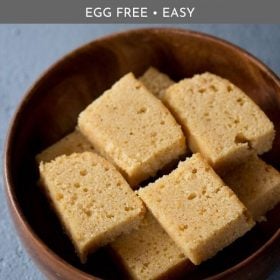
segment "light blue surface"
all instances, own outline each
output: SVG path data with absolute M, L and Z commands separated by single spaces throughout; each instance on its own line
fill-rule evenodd
M 44 70 L 59 58 L 68 52 L 81 45 L 98 37 L 118 31 L 134 28 L 152 26 L 144 25 L 0 25 L 0 151 L 2 155 L 4 141 L 9 121 L 17 105 L 25 92 Z M 174 25 L 174 27 L 182 27 L 206 32 L 226 39 L 242 47 L 260 59 L 272 69 L 279 77 L 280 73 L 280 25 Z M 5 199 L 4 188 L 1 175 L 0 184 L 0 279 L 43 279 L 42 275 L 27 255 L 20 242 L 16 234 L 9 215 Z M 269 278 L 269 280 L 275 280 L 280 279 L 280 265 L 278 269 Z M 2 162 L 0 162 L 2 171 Z

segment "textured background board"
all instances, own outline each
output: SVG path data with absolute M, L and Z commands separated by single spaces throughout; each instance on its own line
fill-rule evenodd
M 133 28 L 146 27 L 151 27 L 151 25 L 130 25 L 125 25 L 0 25 L 0 151 L 2 156 L 4 142 L 8 125 L 15 108 L 26 91 L 42 72 L 59 58 L 68 52 L 79 46 L 96 38 L 114 32 Z M 270 67 L 280 77 L 280 25 L 209 25 L 173 25 L 173 27 L 179 27 L 202 31 L 223 38 L 236 44 L 245 49 L 257 57 Z M 2 174 L 0 174 L 0 280 L 13 279 L 13 280 L 22 279 L 43 279 L 43 277 L 28 256 L 20 243 L 15 231 L 8 212 L 3 183 Z M 269 280 L 275 280 L 280 279 L 280 266 L 269 278 Z M 0 173 L 2 172 L 2 162 L 0 162 Z

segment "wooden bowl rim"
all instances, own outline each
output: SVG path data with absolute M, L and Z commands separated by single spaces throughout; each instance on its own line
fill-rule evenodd
M 21 99 L 10 122 L 5 142 L 3 155 L 4 179 L 6 193 L 11 214 L 15 223 L 21 230 L 20 235 L 24 235 L 26 240 L 31 241 L 36 250 L 42 254 L 41 259 L 47 260 L 52 267 L 58 266 L 62 269 L 68 271 L 73 276 L 84 280 L 101 279 L 80 270 L 64 260 L 49 248 L 34 231 L 28 223 L 18 203 L 14 190 L 9 166 L 11 166 L 11 143 L 21 116 L 24 111 L 26 106 L 32 98 L 40 84 L 49 78 L 53 71 L 66 61 L 72 57 L 78 52 L 104 41 L 112 40 L 117 37 L 122 36 L 127 36 L 135 34 L 148 32 L 151 34 L 163 33 L 185 35 L 191 38 L 199 38 L 219 44 L 235 52 L 238 52 L 263 71 L 274 81 L 276 85 L 280 88 L 280 79 L 272 70 L 257 58 L 242 48 L 236 45 L 218 37 L 201 32 L 185 29 L 175 28 L 156 27 L 152 28 L 143 28 L 127 30 L 100 37 L 81 46 L 73 50 L 58 60 L 45 70 L 33 84 L 28 89 Z M 257 258 L 263 252 L 271 247 L 280 237 L 280 227 L 272 237 L 255 252 L 241 262 L 226 270 L 215 275 L 211 276 L 205 279 L 212 280 L 221 279 L 242 268 Z

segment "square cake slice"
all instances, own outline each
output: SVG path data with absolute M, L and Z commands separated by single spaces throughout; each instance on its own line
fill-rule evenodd
M 164 96 L 165 93 L 167 88 L 174 84 L 174 81 L 169 78 L 169 76 L 159 71 L 155 68 L 154 67 L 150 67 L 139 79 L 150 92 L 160 99 Z
M 223 178 L 226 184 L 233 190 L 248 209 L 251 213 L 255 220 L 261 220 L 267 211 L 271 210 L 276 204 L 280 202 L 280 173 L 275 169 L 271 166 L 266 163 L 256 156 L 253 156 L 245 162 L 226 174 Z
M 177 123 L 167 108 L 135 78 L 133 74 L 129 73 L 115 83 L 111 89 L 107 91 L 97 99 L 90 104 L 79 116 L 78 123 L 80 130 L 89 140 L 93 145 L 97 151 L 117 166 L 132 187 L 151 176 L 155 175 L 158 170 L 185 153 L 186 149 L 185 139 L 181 127 Z
M 143 203 L 132 190 L 120 173 L 107 161 L 94 153 L 88 152 L 82 153 L 74 153 L 68 156 L 63 155 L 50 162 L 46 163 L 41 162 L 39 167 L 40 171 L 40 182 L 52 205 L 73 243 L 82 262 L 85 262 L 88 254 L 103 245 L 110 242 L 121 233 L 126 232 L 137 226 L 144 216 L 145 210 Z
M 174 171 L 143 188 L 138 191 L 138 193 L 149 209 L 157 219 L 169 235 L 176 243 L 190 260 L 197 265 L 211 257 L 238 238 L 240 237 L 253 227 L 254 222 L 247 210 L 234 193 L 229 187 L 225 186 L 223 182 L 204 159 L 199 154 L 195 154 L 190 158 L 180 163 Z
M 58 156 L 65 154 L 65 155 L 69 155 L 76 152 L 77 153 L 87 151 L 94 151 L 94 149 L 88 140 L 77 130 L 75 130 L 75 131 L 67 135 L 63 138 L 49 147 L 44 150 L 36 156 L 36 160 L 39 164 L 42 160 L 44 162 L 48 162 L 54 159 Z
M 183 127 L 189 146 L 192 151 L 201 153 L 210 163 L 216 171 L 222 172 L 242 162 L 252 154 L 255 153 L 261 154 L 271 149 L 274 136 L 274 128 L 272 123 L 260 108 L 240 89 L 227 80 L 210 73 L 205 73 L 200 75 L 195 75 L 193 78 L 185 79 L 174 85 L 168 88 L 164 97 L 164 102 L 174 114 L 177 120 Z
M 184 271 L 191 269 L 192 264 L 169 236 L 163 229 L 150 212 L 148 212 L 138 228 L 132 231 L 131 233 L 122 235 L 112 243 L 110 245 L 118 260 L 132 279 L 137 280 L 146 280 L 173 279 Z

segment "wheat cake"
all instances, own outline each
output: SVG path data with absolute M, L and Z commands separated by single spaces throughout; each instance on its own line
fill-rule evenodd
M 141 82 L 139 82 L 131 72 L 123 77 L 113 85 L 111 89 L 107 91 L 92 103 L 79 115 L 78 124 L 80 130 L 89 140 L 97 151 L 117 166 L 132 187 L 151 176 L 155 175 L 157 171 L 186 152 L 186 145 L 184 136 L 180 126 L 162 102 L 146 89 Z
M 240 237 L 253 227 L 254 222 L 244 205 L 239 200 L 232 190 L 228 187 L 222 181 L 200 154 L 195 154 L 190 158 L 180 163 L 177 168 L 168 175 L 166 175 L 145 187 L 140 189 L 138 193 L 146 205 L 169 235 L 176 243 L 177 245 L 192 262 L 197 265 L 211 257 L 238 238 Z
M 254 218 L 254 219 L 259 221 L 263 220 L 263 216 L 270 210 L 278 203 L 280 202 L 280 173 L 273 167 L 265 162 L 255 155 L 253 155 L 246 161 L 237 167 L 226 174 L 223 179 L 228 186 L 233 190 L 248 209 Z
M 172 81 L 169 76 L 161 72 L 157 69 L 153 67 L 149 67 L 139 79 L 150 92 L 160 99 L 162 99 L 167 89 L 168 88 L 176 82 Z
M 187 78 L 168 88 L 163 99 L 165 103 L 173 113 L 178 121 L 183 127 L 190 149 L 194 152 L 200 152 L 218 172 L 223 172 L 241 163 L 245 160 L 252 154 L 256 153 L 261 154 L 271 149 L 273 140 L 275 135 L 273 124 L 259 107 L 240 89 L 229 81 L 211 73 L 205 73 L 200 75 L 196 75 L 192 78 Z
M 145 217 L 142 221 L 138 229 L 133 230 L 128 234 L 123 234 L 112 243 L 110 245 L 114 253 L 117 257 L 116 259 L 119 261 L 129 275 L 131 279 L 139 280 L 174 279 L 174 277 L 180 275 L 185 271 L 191 268 L 190 262 L 187 258 L 165 231 L 163 229 L 157 221 L 148 210 Z
M 91 152 L 84 152 L 82 153 L 74 153 L 68 156 L 64 155 L 58 157 L 54 160 L 46 163 L 41 162 L 39 167 L 40 173 L 40 182 L 52 205 L 59 217 L 65 229 L 73 243 L 82 262 L 85 262 L 88 254 L 94 251 L 98 248 L 110 242 L 120 234 L 129 231 L 138 225 L 144 216 L 145 210 L 143 204 L 114 166 L 107 161 L 96 154 Z
M 94 151 L 93 147 L 90 143 L 78 130 L 74 130 L 74 131 L 64 137 L 57 142 L 47 148 L 41 152 L 36 156 L 36 160 L 39 164 L 42 160 L 44 162 L 48 162 L 54 159 L 58 156 L 63 155 L 69 155 L 76 152 L 76 153 L 80 152 L 89 151 Z

